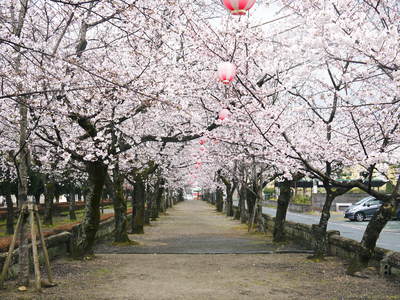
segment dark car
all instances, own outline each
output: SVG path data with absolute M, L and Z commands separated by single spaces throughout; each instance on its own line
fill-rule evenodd
M 360 200 L 348 208 L 345 212 L 345 213 L 344 217 L 347 218 L 352 221 L 358 221 L 360 222 L 371 218 L 379 209 L 382 204 L 382 201 L 377 199 L 372 196 L 370 196 Z M 400 221 L 400 208 L 399 208 L 396 213 L 396 219 Z

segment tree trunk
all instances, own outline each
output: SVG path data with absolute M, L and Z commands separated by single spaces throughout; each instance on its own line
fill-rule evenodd
M 226 200 L 226 215 L 229 217 L 233 217 L 234 213 L 233 208 L 233 194 L 235 190 L 235 185 L 227 185 L 226 188 L 227 197 Z
M 225 202 L 225 212 L 227 217 L 232 217 L 233 215 L 233 208 L 232 199 L 228 199 L 228 195 L 229 196 L 228 194 Z
M 332 192 L 330 188 L 326 188 L 326 197 L 324 205 L 321 214 L 320 221 L 318 225 L 314 224 L 312 225 L 312 229 L 314 237 L 316 242 L 314 248 L 315 253 L 314 254 L 314 258 L 323 258 L 326 254 L 327 256 L 328 250 L 327 229 L 328 222 L 330 218 L 330 210 L 332 203 L 335 198 L 335 196 Z
M 208 190 L 206 193 L 205 201 L 211 204 L 212 200 L 212 196 L 213 194 Z M 195 195 L 194 197 L 192 192 L 192 199 L 195 200 L 196 200 Z
M 113 201 L 115 223 L 114 240 L 115 243 L 124 243 L 129 242 L 129 239 L 127 231 L 128 225 L 126 214 L 127 214 L 127 203 L 124 194 L 123 187 L 123 183 L 124 179 L 119 170 L 119 166 L 115 166 L 113 170 L 113 182 L 108 175 L 106 181 L 110 195 Z
M 166 195 L 165 208 L 167 209 L 171 207 L 171 192 L 168 188 Z
M 394 205 L 391 203 L 386 203 L 381 206 L 379 210 L 372 218 L 368 224 L 360 244 L 362 249 L 357 254 L 357 258 L 353 260 L 349 266 L 347 271 L 350 275 L 367 267 L 370 260 L 374 253 L 377 241 L 381 232 L 384 228 L 387 223 L 391 218 Z
M 82 223 L 77 233 L 77 241 L 75 245 L 73 245 L 73 256 L 80 259 L 86 255 L 93 255 L 93 247 L 95 242 L 95 238 L 98 228 L 100 220 L 100 213 L 99 206 L 103 188 L 107 172 L 107 167 L 101 162 L 95 161 L 97 162 L 87 162 L 86 167 L 88 174 L 88 191 L 85 209 L 85 215 Z
M 210 203 L 213 205 L 217 204 L 216 203 L 216 193 L 214 192 L 212 192 L 210 196 Z
M 246 210 L 246 189 L 245 185 L 243 185 L 240 187 L 239 194 L 239 201 L 240 219 L 241 223 L 246 223 L 248 218 L 248 214 Z
M 80 202 L 82 201 L 82 191 L 80 186 L 77 190 L 77 201 Z
M 14 206 L 12 201 L 11 192 L 9 189 L 8 183 L 5 184 L 7 185 L 6 188 L 5 198 L 7 209 L 7 213 L 6 230 L 7 234 L 11 235 L 14 234 Z
M 55 194 L 55 185 L 54 181 L 46 179 L 45 177 L 44 184 L 44 192 L 45 202 L 44 217 L 43 224 L 46 225 L 52 225 L 53 223 L 53 218 L 52 220 L 53 212 L 53 202 Z
M 173 203 L 174 193 L 173 191 L 169 190 L 168 197 L 168 208 L 172 208 L 173 207 Z
M 216 208 L 218 212 L 222 212 L 223 210 L 223 192 L 221 188 L 219 186 L 216 191 Z
M 313 234 L 316 241 L 314 249 L 315 253 L 313 257 L 318 258 L 322 258 L 328 254 L 328 242 L 327 230 L 328 222 L 330 218 L 330 210 L 333 202 L 335 198 L 339 196 L 344 194 L 350 190 L 350 188 L 337 188 L 334 192 L 328 182 L 324 182 L 324 186 L 326 191 L 326 197 L 324 205 L 321 214 L 320 221 L 318 225 L 314 224 L 312 227 Z
M 151 221 L 156 221 L 159 216 L 159 212 L 157 203 L 157 199 L 159 191 L 158 192 L 159 188 L 158 186 L 155 191 L 154 197 L 152 202 L 151 213 Z
M 107 188 L 106 190 L 104 187 L 100 201 L 100 206 L 101 214 L 104 214 L 104 200 L 107 200 L 108 198 Z
M 170 208 L 172 208 L 176 203 L 177 196 L 175 191 L 173 190 L 172 189 L 170 196 Z
M 145 201 L 146 199 L 145 205 L 144 225 L 149 225 L 150 223 L 151 212 L 154 194 L 151 190 L 150 184 L 147 184 L 145 190 Z
M 264 224 L 264 220 L 262 217 L 262 207 L 261 202 L 263 199 L 263 193 L 262 178 L 260 178 L 260 184 L 257 184 L 257 180 L 253 182 L 253 193 L 255 196 L 255 202 L 253 208 L 253 210 L 249 224 L 248 230 L 251 231 L 256 223 L 259 227 L 260 231 L 264 232 L 265 229 Z
M 169 205 L 169 191 L 167 188 L 163 199 L 163 204 L 164 212 L 168 209 Z
M 160 178 L 157 183 L 157 192 L 155 202 L 155 206 L 153 214 L 153 218 L 155 219 L 159 217 L 159 213 L 161 212 L 161 204 L 164 192 L 164 183 L 165 183 L 164 179 Z
M 134 200 L 132 224 L 132 233 L 137 234 L 143 234 L 144 232 L 144 212 L 145 206 L 144 208 L 145 198 L 145 186 L 143 180 L 139 177 L 141 176 L 137 176 L 135 179 L 134 186 Z
M 76 214 L 75 211 L 76 210 L 75 203 L 75 195 L 73 191 L 70 191 L 67 196 L 69 205 L 69 214 L 70 220 L 77 220 Z
M 166 201 L 167 193 L 163 193 L 162 198 L 161 196 L 160 211 L 161 213 L 165 213 L 166 209 Z
M 157 180 L 157 181 L 154 188 L 154 197 L 152 202 L 151 215 L 151 220 L 154 221 L 158 218 L 158 212 L 159 214 L 158 207 L 158 202 L 157 204 L 158 199 L 159 189 L 160 189 L 159 180 Z
M 246 199 L 249 219 L 251 218 L 252 215 L 253 217 L 253 212 L 255 208 L 255 205 L 257 197 L 256 193 L 256 189 L 254 189 L 254 183 L 253 186 L 253 190 L 248 187 L 246 187 Z
M 290 200 L 290 181 L 285 179 L 282 183 L 281 187 L 280 188 L 280 194 L 278 198 L 278 204 L 277 208 L 275 221 L 273 233 L 273 241 L 276 242 L 280 242 L 284 241 L 285 237 L 284 230 L 284 225 L 286 217 L 287 210 Z
M 35 193 L 34 196 L 35 203 L 38 205 L 40 204 L 40 198 L 41 194 L 39 193 Z
M 184 192 L 182 188 L 180 188 L 178 194 L 177 199 L 177 203 L 179 202 L 183 202 L 184 200 Z
M 23 99 L 22 98 L 19 106 L 20 118 L 20 138 L 19 142 L 20 152 L 18 158 L 18 200 L 20 213 L 23 214 L 21 228 L 18 234 L 18 238 L 19 248 L 18 246 L 19 261 L 18 284 L 22 286 L 29 286 L 29 255 L 28 240 L 29 224 L 28 219 L 29 214 L 27 210 L 22 210 L 22 206 L 28 201 L 28 184 L 29 154 L 27 145 L 28 137 L 27 131 L 28 129 L 28 108 Z
M 172 208 L 174 203 L 175 191 L 173 190 L 169 190 L 168 196 L 169 202 L 169 208 Z
M 235 210 L 234 211 L 234 216 L 233 216 L 235 220 L 240 220 L 240 209 L 239 208 Z
M 149 199 L 148 201 L 147 205 L 146 203 L 145 205 L 144 222 L 145 225 L 150 225 L 151 209 L 149 206 L 151 205 L 149 202 L 149 200 L 150 200 L 151 203 L 151 199 Z M 148 199 L 147 196 L 145 197 Z

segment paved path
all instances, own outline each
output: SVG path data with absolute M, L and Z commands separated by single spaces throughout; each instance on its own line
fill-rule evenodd
M 307 254 L 252 254 L 255 252 L 283 250 L 297 250 L 294 246 L 287 245 L 280 248 L 271 242 L 271 236 L 260 233 L 248 233 L 246 226 L 215 212 L 215 208 L 204 202 L 196 201 L 187 201 L 172 208 L 157 221 L 146 227 L 144 235 L 130 235 L 131 239 L 139 242 L 139 246 L 112 246 L 110 242 L 98 246 L 95 260 L 73 261 L 67 258 L 53 262 L 52 266 L 57 287 L 46 289 L 40 294 L 30 291 L 20 293 L 10 281 L 6 291 L 0 291 L 0 299 L 81 300 L 93 299 L 100 300 L 178 300 L 196 299 L 213 300 L 254 300 L 343 299 L 397 299 L 400 294 L 400 285 L 395 282 L 389 282 L 374 273 L 367 279 L 350 277 L 345 274 L 346 268 L 341 260 L 331 257 L 320 264 L 307 259 Z M 211 253 L 230 253 L 221 255 Z M 238 255 L 233 253 L 247 253 Z
M 245 231 L 246 226 L 231 220 L 216 212 L 215 208 L 205 202 L 199 201 L 186 201 L 176 206 L 171 210 L 169 210 L 167 215 L 157 222 L 157 226 L 145 227 L 146 234 L 142 235 L 132 235 L 131 238 L 140 243 L 136 246 L 122 247 L 115 247 L 108 243 L 102 244 L 97 247 L 96 253 L 141 254 L 229 254 L 270 253 L 275 251 L 284 252 L 295 252 L 301 250 L 300 246 L 292 244 L 278 247 L 272 243 L 270 238 L 265 238 L 265 234 L 249 234 Z

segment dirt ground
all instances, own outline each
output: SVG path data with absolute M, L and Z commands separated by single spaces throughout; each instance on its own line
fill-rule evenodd
M 323 262 L 315 262 L 307 259 L 307 254 L 203 254 L 207 253 L 226 253 L 227 248 L 222 247 L 225 240 L 235 253 L 248 253 L 252 251 L 250 245 L 254 245 L 254 251 L 258 251 L 261 245 L 272 251 L 283 248 L 272 244 L 270 236 L 261 234 L 249 234 L 244 226 L 239 223 L 214 212 L 214 208 L 200 201 L 189 201 L 177 205 L 151 226 L 147 227 L 144 235 L 130 235 L 131 239 L 138 241 L 140 246 L 115 247 L 108 243 L 100 245 L 95 259 L 86 261 L 74 261 L 67 259 L 61 259 L 53 262 L 53 268 L 58 286 L 44 290 L 40 295 L 32 291 L 18 292 L 13 282 L 7 282 L 7 290 L 0 291 L 0 299 L 158 299 L 378 299 L 400 299 L 400 282 L 379 277 L 373 269 L 368 271 L 369 278 L 352 277 L 345 275 L 345 262 L 332 257 Z M 285 245 L 286 249 L 294 250 L 293 245 Z M 223 241 L 214 240 L 210 241 L 210 236 Z M 206 245 L 200 246 L 204 240 Z

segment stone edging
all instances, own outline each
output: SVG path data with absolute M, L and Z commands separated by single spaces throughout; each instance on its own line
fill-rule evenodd
M 360 243 L 354 240 L 340 236 L 340 231 L 328 231 L 329 251 L 329 255 L 336 256 L 345 259 L 353 259 L 360 248 Z M 378 247 L 376 247 L 372 259 L 372 264 L 380 267 L 380 271 L 382 275 L 389 275 L 392 273 L 400 273 L 400 252 L 396 252 Z M 287 221 L 285 223 L 285 234 L 290 238 L 298 242 L 311 248 L 313 248 L 315 243 L 315 239 L 312 233 L 312 226 L 305 224 Z M 262 213 L 263 221 L 259 230 L 267 231 L 273 231 L 274 223 L 275 218 L 267 214 Z M 238 215 L 238 207 L 234 207 L 234 215 Z

